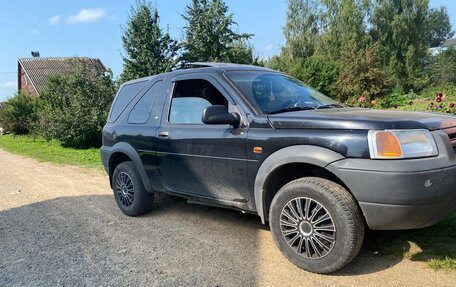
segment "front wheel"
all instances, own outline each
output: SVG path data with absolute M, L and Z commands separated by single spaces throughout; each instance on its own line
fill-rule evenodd
M 329 180 L 313 177 L 307 177 L 295 180 L 282 187 L 275 196 L 271 204 L 269 219 L 273 237 L 279 249 L 292 263 L 305 270 L 316 273 L 328 273 L 336 271 L 346 265 L 356 256 L 360 249 L 364 238 L 364 222 L 360 211 L 355 201 L 349 192 L 341 186 Z
M 138 216 L 148 212 L 152 209 L 154 194 L 147 191 L 144 186 L 140 176 L 132 161 L 121 162 L 115 169 L 112 178 L 112 186 L 116 202 L 121 211 L 128 216 Z

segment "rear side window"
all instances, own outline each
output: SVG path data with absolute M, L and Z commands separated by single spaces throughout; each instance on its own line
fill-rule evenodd
M 112 107 L 110 116 L 109 117 L 109 121 L 112 122 L 116 120 L 128 104 L 136 95 L 140 90 L 147 82 L 148 81 L 140 81 L 142 82 L 138 82 L 130 84 L 124 85 L 119 92 Z
M 162 81 L 158 81 L 151 87 L 149 89 L 135 105 L 131 111 L 129 117 L 128 122 L 135 124 L 141 124 L 146 123 L 150 116 L 153 104 L 155 100 L 162 83 Z

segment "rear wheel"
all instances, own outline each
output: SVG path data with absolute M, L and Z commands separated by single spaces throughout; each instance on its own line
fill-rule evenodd
M 138 172 L 134 165 L 131 161 L 121 162 L 115 169 L 112 178 L 112 185 L 115 199 L 118 206 L 123 213 L 129 216 L 137 216 L 149 212 L 152 208 L 154 194 L 148 192 L 145 188 Z
M 308 177 L 295 180 L 287 184 L 278 191 L 271 204 L 269 219 L 273 237 L 278 247 L 289 260 L 300 268 L 317 273 L 330 273 L 342 268 L 354 258 L 360 250 L 364 237 L 364 221 L 358 206 L 348 191 L 338 184 L 322 178 Z

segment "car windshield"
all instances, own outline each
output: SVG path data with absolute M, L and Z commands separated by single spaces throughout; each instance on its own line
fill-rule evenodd
M 298 80 L 280 73 L 255 71 L 229 71 L 225 73 L 227 77 L 249 101 L 255 105 L 257 109 L 266 114 L 272 114 L 279 113 L 302 110 L 309 110 L 327 108 L 335 108 L 342 107 L 340 104 L 319 92 L 307 86 Z

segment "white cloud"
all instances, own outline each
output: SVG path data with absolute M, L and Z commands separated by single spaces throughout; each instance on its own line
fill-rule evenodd
M 5 81 L 7 82 L 0 83 L 0 88 L 12 88 L 17 86 L 17 83 L 12 81 Z
M 265 51 L 269 51 L 273 50 L 274 46 L 275 45 L 269 44 L 267 45 L 266 45 L 264 49 Z
M 61 16 L 59 15 L 55 16 L 54 16 L 50 18 L 48 22 L 49 22 L 49 24 L 53 25 L 57 25 L 59 24 L 61 20 Z
M 98 8 L 94 8 L 90 9 L 82 9 L 75 15 L 70 15 L 67 20 L 69 24 L 84 23 L 94 22 L 106 16 L 106 13 L 104 9 Z

